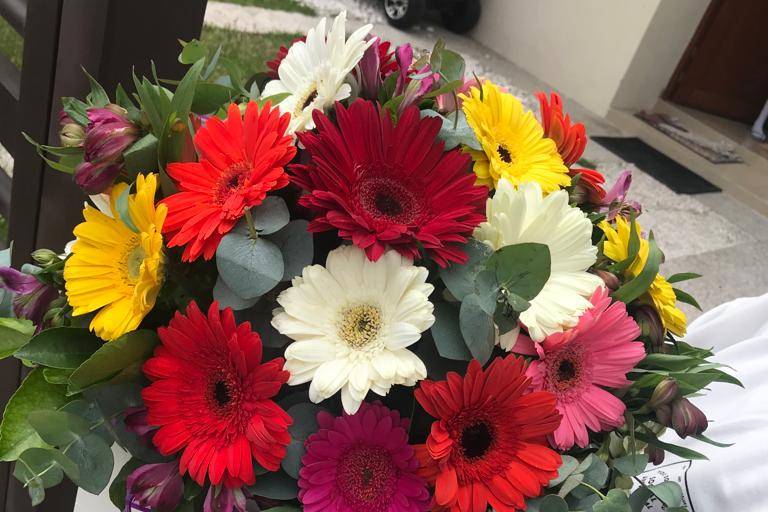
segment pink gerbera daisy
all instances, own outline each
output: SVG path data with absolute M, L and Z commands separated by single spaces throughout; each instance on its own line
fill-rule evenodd
M 408 444 L 408 419 L 378 403 L 370 404 L 364 402 L 356 414 L 337 417 L 325 412 L 318 413 L 319 430 L 308 438 L 299 476 L 299 497 L 305 512 L 423 512 L 429 509 L 430 497 L 425 481 L 416 474 L 419 464 L 412 446 Z
M 571 330 L 551 335 L 541 343 L 534 344 L 531 340 L 521 335 L 513 349 L 520 353 L 538 355 L 539 359 L 532 362 L 527 371 L 533 389 L 551 391 L 557 396 L 557 408 L 563 417 L 561 424 L 550 437 L 551 444 L 562 450 L 570 449 L 575 444 L 584 448 L 589 442 L 588 429 L 594 432 L 613 430 L 624 423 L 625 404 L 618 398 L 603 388 L 621 388 L 631 384 L 625 377 L 645 355 L 643 343 L 634 341 L 640 334 L 640 328 L 627 313 L 624 303 L 611 300 L 606 289 L 601 287 L 596 290 L 591 299 L 593 306 L 580 317 L 578 325 Z

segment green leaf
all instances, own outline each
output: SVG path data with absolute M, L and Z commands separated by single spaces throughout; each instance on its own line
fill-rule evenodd
M 77 123 L 85 127 L 89 122 L 87 114 L 88 105 L 77 98 L 71 97 L 61 97 L 62 106 L 62 110 Z
M 291 436 L 291 441 L 287 448 L 287 453 L 281 464 L 284 471 L 293 478 L 298 479 L 298 474 L 301 467 L 301 459 L 306 451 L 305 446 L 305 442 L 310 435 L 318 429 L 316 416 L 322 409 L 318 406 L 311 403 L 299 403 L 287 409 L 287 412 L 293 420 L 292 425 L 288 429 Z
M 88 73 L 83 66 L 82 69 L 89 81 L 91 90 L 86 97 L 86 100 L 89 105 L 95 107 L 103 107 L 110 103 L 109 97 L 104 88 Z
M 486 269 L 495 272 L 497 281 L 506 291 L 528 301 L 536 297 L 548 280 L 550 275 L 551 258 L 548 246 L 536 243 L 522 243 L 503 247 L 492 254 L 486 263 Z
M 167 120 L 171 113 L 171 92 L 160 86 L 155 85 L 145 78 L 141 80 L 135 75 L 133 77 L 134 83 L 142 110 L 146 114 L 152 128 L 152 133 L 158 138 L 162 137 L 164 127 Z
M 657 245 L 652 232 L 651 232 L 648 239 L 649 249 L 647 260 L 643 269 L 636 277 L 623 285 L 617 290 L 612 293 L 612 297 L 627 304 L 635 300 L 646 292 L 658 273 L 659 267 L 662 261 L 663 257 L 662 253 Z
M 44 441 L 53 446 L 62 447 L 77 440 L 83 436 L 90 434 L 89 425 L 85 420 L 71 413 L 60 411 L 43 410 L 41 411 L 33 411 L 28 416 L 28 421 Z
M 657 497 L 668 507 L 679 507 L 682 503 L 682 490 L 680 486 L 677 482 L 667 481 L 659 484 L 647 486 L 650 491 Z
M 95 401 L 82 399 L 78 399 L 68 403 L 59 409 L 59 411 L 73 414 L 86 421 L 89 426 L 89 430 L 99 435 L 111 444 L 114 439 L 109 430 L 110 420 L 103 415 L 101 410 Z
M 33 506 L 42 502 L 45 496 L 44 489 L 58 485 L 62 481 L 65 471 L 70 478 L 79 476 L 79 469 L 67 457 L 57 450 L 45 448 L 31 448 L 22 453 L 16 462 L 13 474 L 28 490 Z
M 225 85 L 213 83 L 198 82 L 195 88 L 195 92 L 191 110 L 196 113 L 207 114 L 217 111 L 221 106 L 229 103 L 238 96 L 237 92 L 233 89 Z
M 124 189 L 116 199 L 114 207 L 121 221 L 130 229 L 135 233 L 139 233 L 139 229 L 135 225 L 129 211 L 129 200 L 131 185 L 124 188 Z
M 127 492 L 126 485 L 127 478 L 132 472 L 144 463 L 140 460 L 135 458 L 131 458 L 125 463 L 112 482 L 109 489 L 109 496 L 112 503 L 121 511 L 126 508 L 125 501 Z
M 494 315 L 499 305 L 498 298 L 500 288 L 494 272 L 489 270 L 483 270 L 477 274 L 475 282 L 475 293 L 480 299 L 480 305 L 485 312 L 490 315 Z
M 610 473 L 610 470 L 605 462 L 594 454 L 590 454 L 584 458 L 578 468 L 576 469 L 576 473 L 584 473 L 584 482 L 595 488 L 600 489 L 604 487 Z M 581 486 L 573 490 L 572 495 L 577 498 L 584 498 L 593 493 L 589 488 Z
M 183 48 L 178 58 L 179 62 L 186 65 L 192 64 L 206 57 L 208 52 L 207 48 L 197 39 L 194 39 L 188 42 L 179 41 Z
M 648 464 L 648 455 L 643 453 L 637 453 L 621 457 L 613 460 L 613 467 L 625 475 L 630 476 L 635 476 L 643 472 Z
M 123 154 L 126 169 L 131 177 L 133 178 L 140 173 L 156 170 L 158 161 L 158 140 L 152 133 L 148 133 L 136 142 L 126 151 Z
M 435 322 L 431 328 L 431 332 L 435 345 L 440 356 L 448 359 L 466 361 L 470 360 L 472 356 L 468 349 L 460 330 L 459 321 L 459 309 L 456 304 L 440 301 L 434 302 L 434 310 Z
M 701 311 L 703 311 L 701 307 L 694 297 L 689 294 L 688 293 L 676 288 L 673 288 L 677 301 L 685 303 L 690 305 L 696 308 Z
M 606 498 L 593 505 L 593 512 L 629 512 L 630 508 L 629 500 L 627 494 L 623 491 L 619 489 L 612 489 L 607 492 Z
M 641 368 L 659 368 L 674 371 L 684 370 L 695 366 L 703 362 L 702 358 L 687 355 L 671 354 L 653 353 L 648 355 L 637 365 Z
M 226 308 L 228 307 L 235 311 L 247 309 L 255 305 L 261 297 L 257 297 L 249 299 L 244 299 L 240 297 L 226 285 L 226 284 L 220 275 L 217 279 L 213 289 L 213 299 L 219 302 L 219 308 Z
M 710 460 L 706 456 L 694 450 L 661 441 L 654 435 L 636 431 L 635 436 L 638 440 L 652 445 L 662 449 L 685 459 L 692 460 Z
M 158 341 L 157 336 L 153 331 L 145 330 L 140 330 L 127 333 L 116 340 L 104 344 L 87 360 L 74 371 L 70 378 L 67 391 L 71 394 L 79 392 L 93 385 L 113 377 L 129 366 L 142 363 L 152 352 Z
M 562 455 L 562 463 L 558 471 L 558 476 L 554 479 L 550 481 L 547 487 L 555 487 L 561 483 L 576 470 L 579 465 L 579 461 L 574 457 L 567 455 Z
M 284 272 L 284 261 L 280 249 L 273 243 L 261 237 L 254 240 L 238 232 L 231 232 L 223 237 L 216 252 L 216 263 L 219 274 L 229 288 L 242 298 L 254 298 L 263 295 L 275 287 L 282 279 Z
M 43 374 L 44 378 L 48 383 L 53 384 L 62 385 L 66 385 L 73 370 L 68 369 L 48 368 L 43 368 Z
M 28 415 L 35 411 L 59 409 L 67 400 L 64 387 L 50 384 L 44 380 L 42 369 L 37 368 L 31 372 L 12 396 L 6 406 L 0 426 L 0 461 L 12 461 L 17 459 L 26 449 L 34 447 L 47 447 L 46 443 L 39 436 L 27 419 Z
M 269 472 L 257 477 L 255 485 L 248 487 L 249 491 L 258 496 L 271 499 L 280 500 L 291 500 L 296 498 L 298 494 L 298 486 L 296 480 L 282 472 Z
M 114 458 L 110 446 L 98 435 L 91 433 L 77 439 L 63 451 L 77 466 L 79 470 L 79 478 L 71 478 L 76 485 L 93 494 L 99 494 L 109 483 L 114 465 Z
M 284 268 L 282 281 L 289 281 L 295 277 L 300 275 L 305 267 L 311 265 L 314 254 L 314 242 L 312 234 L 308 230 L 308 221 L 302 219 L 298 219 L 290 222 L 284 227 L 275 233 L 268 236 L 269 241 L 273 242 L 281 251 L 284 263 Z
M 537 498 L 526 502 L 528 512 L 568 512 L 569 508 L 564 499 L 556 495 L 547 495 L 541 498 Z
M 580 473 L 575 473 L 566 478 L 558 492 L 558 496 L 564 498 L 582 483 L 584 479 L 584 474 Z
M 495 341 L 495 329 L 493 317 L 484 312 L 481 306 L 479 297 L 475 294 L 466 295 L 461 304 L 459 315 L 459 322 L 461 333 L 472 356 L 482 364 L 484 364 L 489 360 L 492 353 Z
M 174 112 L 178 118 L 185 119 L 188 117 L 192 104 L 195 92 L 196 84 L 198 83 L 204 64 L 204 60 L 197 60 L 189 69 L 178 85 L 171 101 L 171 112 Z
M 475 280 L 477 275 L 483 268 L 483 264 L 492 251 L 485 243 L 472 239 L 463 247 L 469 259 L 466 264 L 458 264 L 454 263 L 445 268 L 439 270 L 440 276 L 448 290 L 456 299 L 461 300 L 467 295 L 474 292 Z
M 718 447 L 725 448 L 729 447 L 734 445 L 736 443 L 725 443 L 717 442 L 709 438 L 702 434 L 698 434 L 690 436 L 698 440 Z
M 702 277 L 702 275 L 696 273 L 690 272 L 686 272 L 684 273 L 678 273 L 668 277 L 667 282 L 671 284 L 688 280 L 696 279 Z
M 287 206 L 284 200 L 278 196 L 267 196 L 261 204 L 251 209 L 254 225 L 259 235 L 268 235 L 277 232 L 288 224 L 290 220 L 290 214 Z M 247 227 L 239 226 L 239 231 L 247 235 Z
M 13 354 L 29 342 L 35 331 L 35 327 L 33 323 L 27 319 L 11 318 L 0 318 L 0 359 L 3 359 Z
M 468 124 L 463 111 L 458 110 L 447 117 L 433 110 L 427 109 L 421 111 L 422 118 L 427 116 L 440 118 L 442 122 L 441 128 L 437 137 L 445 143 L 444 150 L 450 150 L 463 145 L 475 150 L 481 150 L 482 148 L 473 130 Z
M 701 372 L 675 372 L 669 373 L 669 377 L 673 378 L 676 380 L 682 394 L 687 394 L 694 393 L 704 388 L 713 382 L 721 382 L 744 387 L 742 383 L 734 377 L 720 370 L 714 369 L 709 369 Z
M 447 82 L 461 80 L 463 84 L 465 68 L 465 62 L 463 57 L 458 53 L 444 48 L 440 53 L 441 59 L 440 73 Z
M 15 353 L 15 357 L 53 368 L 64 369 L 74 369 L 78 367 L 103 345 L 103 341 L 93 334 L 87 328 L 65 327 L 55 327 L 41 332 L 32 338 L 28 344 Z

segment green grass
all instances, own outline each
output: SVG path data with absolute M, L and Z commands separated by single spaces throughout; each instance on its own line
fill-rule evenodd
M 23 38 L 7 23 L 5 19 L 0 17 L 0 52 L 6 55 L 17 68 L 21 66 L 23 47 Z
M 307 6 L 296 0 L 222 0 L 226 2 L 248 6 L 256 6 L 269 9 L 303 13 L 303 14 L 312 15 L 316 14 L 314 10 L 311 7 Z
M 204 26 L 200 40 L 210 48 L 217 48 L 220 44 L 222 48 L 222 55 L 236 62 L 243 71 L 248 74 L 266 70 L 266 62 L 272 59 L 281 45 L 289 46 L 293 39 L 302 35 L 297 33 L 278 33 L 258 34 L 241 32 L 209 26 Z

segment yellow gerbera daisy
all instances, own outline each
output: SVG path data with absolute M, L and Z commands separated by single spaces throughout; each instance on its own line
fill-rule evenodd
M 467 149 L 474 161 L 474 171 L 480 183 L 494 188 L 500 178 L 504 178 L 517 187 L 521 183 L 533 181 L 539 183 L 545 195 L 570 184 L 571 180 L 554 141 L 544 136 L 543 129 L 531 111 L 525 111 L 519 99 L 511 94 L 502 91 L 489 80 L 482 85 L 482 100 L 480 88 L 473 87 L 468 95 L 460 95 L 463 102 L 462 108 L 471 127 L 482 147 L 482 151 Z
M 123 183 L 115 185 L 110 192 L 111 216 L 87 205 L 83 212 L 85 221 L 74 228 L 76 240 L 72 248 L 72 254 L 66 262 L 64 272 L 67 296 L 75 317 L 98 310 L 89 327 L 102 339 L 111 341 L 136 328 L 153 307 L 163 279 L 164 256 L 161 230 L 167 211 L 166 205 L 155 206 L 154 198 L 157 185 L 156 175 L 138 175 L 135 192 L 127 197 L 127 219 L 121 220 L 116 207 L 118 199 L 128 186 Z
M 661 274 L 657 274 L 647 292 L 662 321 L 664 328 L 678 336 L 683 336 L 686 331 L 687 321 L 685 313 L 676 306 L 677 300 L 672 286 Z M 607 257 L 616 262 L 624 261 L 628 256 L 628 249 L 631 230 L 630 223 L 621 216 L 617 216 L 615 229 L 606 221 L 601 222 L 599 226 L 605 234 L 606 238 L 603 247 L 603 252 Z M 636 258 L 624 273 L 627 278 L 635 278 L 643 269 L 647 261 L 649 252 L 649 242 L 640 237 L 640 246 Z M 635 220 L 635 226 L 638 233 L 642 232 L 641 226 Z

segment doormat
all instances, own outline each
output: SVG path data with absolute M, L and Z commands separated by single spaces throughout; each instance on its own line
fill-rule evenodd
M 709 161 L 716 164 L 731 163 L 742 163 L 743 159 L 735 150 L 734 144 L 724 139 L 718 140 L 713 140 L 694 133 L 684 126 L 680 120 L 662 113 L 650 112 L 643 110 L 633 114 L 638 118 Z
M 675 192 L 681 194 L 697 194 L 715 192 L 721 192 L 720 188 L 653 148 L 638 138 L 632 137 L 606 137 L 596 136 L 591 139 L 626 161 L 632 163 L 645 172 L 666 185 Z

